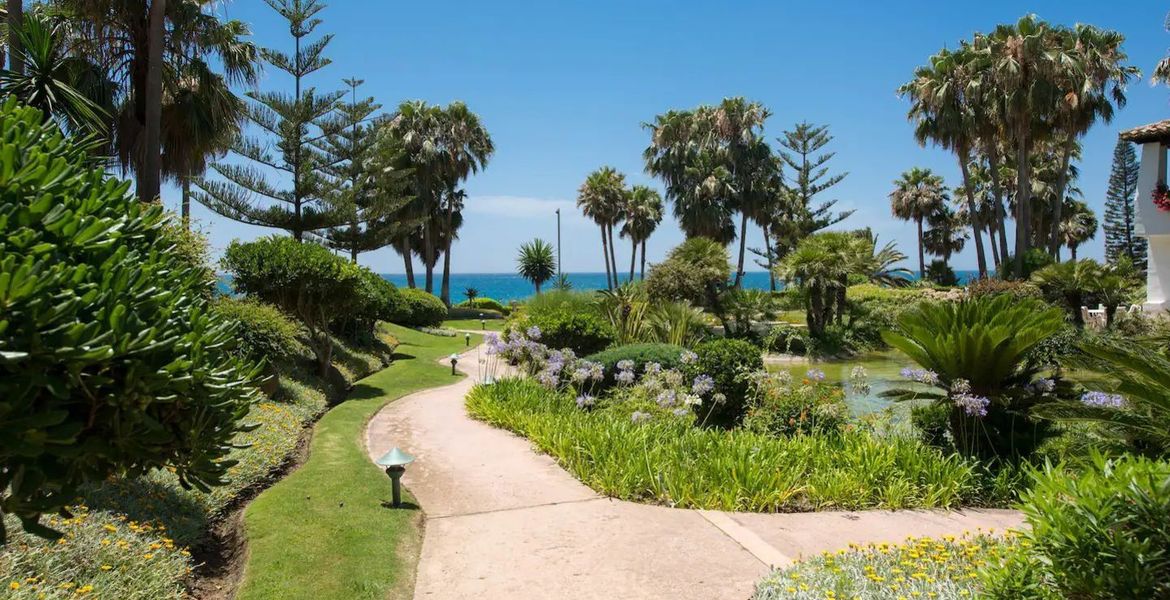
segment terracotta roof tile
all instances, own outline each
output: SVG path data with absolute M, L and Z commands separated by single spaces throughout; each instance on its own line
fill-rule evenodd
M 1149 124 L 1124 131 L 1119 134 L 1120 139 L 1138 143 L 1144 143 L 1157 141 L 1170 142 L 1170 119 Z

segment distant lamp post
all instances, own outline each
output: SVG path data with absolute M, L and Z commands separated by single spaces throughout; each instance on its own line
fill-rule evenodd
M 470 343 L 470 333 L 465 333 L 465 345 L 469 347 Z
M 486 319 L 484 314 L 480 313 L 481 326 L 481 330 L 486 330 Z
M 395 447 L 376 461 L 377 465 L 385 467 L 386 472 L 392 481 L 392 505 L 398 508 L 401 504 L 401 488 L 400 479 L 407 465 L 414 461 L 414 457 Z
M 449 358 L 451 365 L 451 374 L 456 376 L 456 366 L 458 362 L 458 354 L 452 353 Z

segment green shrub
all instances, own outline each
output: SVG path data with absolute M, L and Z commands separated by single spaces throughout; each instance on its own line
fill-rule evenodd
M 406 310 L 393 322 L 403 325 L 413 327 L 438 327 L 447 316 L 447 308 L 439 298 L 421 289 L 407 288 L 400 291 Z
M 477 320 L 481 319 L 492 320 L 498 320 L 503 319 L 505 315 L 496 311 L 488 309 L 480 309 L 456 306 L 448 309 L 447 320 Z
M 562 290 L 553 289 L 536 296 L 527 299 L 518 315 L 515 311 L 510 315 L 514 318 L 521 317 L 538 317 L 555 314 L 571 314 L 584 313 L 600 316 L 601 312 L 597 302 L 597 294 L 593 292 Z
M 256 300 L 219 297 L 212 304 L 215 313 L 224 319 L 235 321 L 238 325 L 235 334 L 238 341 L 237 350 L 241 355 L 254 361 L 266 360 L 270 363 L 282 362 L 300 353 L 302 346 L 298 339 L 299 331 L 298 325 L 277 308 Z
M 925 275 L 928 280 L 939 286 L 946 287 L 953 287 L 958 285 L 959 281 L 953 269 L 945 262 L 941 260 L 934 260 L 928 265 Z
M 1049 466 L 1035 473 L 1032 489 L 1023 494 L 1022 510 L 1029 526 L 1022 535 L 1027 542 L 1019 564 L 1032 565 L 1033 578 L 1013 585 L 1005 585 L 1002 572 L 996 574 L 996 587 L 1009 591 L 1001 597 L 1028 598 L 1020 592 L 1021 587 L 1046 588 L 1053 598 L 1170 598 L 1170 531 L 1166 517 L 1170 512 L 1170 463 L 1137 457 L 1107 460 L 1098 455 L 1094 459 L 1094 467 L 1073 475 L 1060 468 Z
M 621 361 L 628 360 L 634 362 L 634 371 L 639 374 L 644 372 L 646 363 L 657 363 L 665 369 L 671 369 L 679 366 L 681 357 L 685 349 L 676 345 L 656 343 L 639 343 L 615 347 L 590 355 L 586 359 L 592 362 L 600 363 L 604 368 L 605 378 L 602 386 L 608 387 L 615 384 L 614 377 L 617 371 L 616 365 Z
M 646 279 L 646 290 L 652 302 L 686 301 L 695 306 L 710 307 L 730 277 L 731 268 L 726 248 L 714 241 L 701 237 L 693 237 L 673 249 L 662 263 L 652 265 Z
M 722 395 L 723 401 L 708 403 L 696 409 L 702 412 L 701 419 L 712 425 L 734 426 L 740 423 L 747 411 L 750 382 L 747 376 L 763 369 L 762 352 L 760 348 L 743 340 L 716 339 L 701 343 L 695 349 L 698 358 L 686 367 L 688 375 L 708 374 L 715 381 L 715 393 Z
M 226 250 L 221 264 L 233 275 L 233 285 L 237 291 L 275 306 L 300 320 L 308 331 L 309 344 L 316 358 L 319 374 L 323 376 L 328 372 L 333 346 L 328 328 L 331 323 L 356 308 L 359 288 L 362 284 L 362 270 L 356 265 L 335 255 L 323 246 L 299 242 L 290 237 L 270 236 L 247 243 L 233 241 Z
M 611 327 L 601 318 L 591 313 L 549 313 L 531 316 L 527 321 L 528 325 L 538 327 L 541 332 L 540 342 L 552 349 L 569 349 L 579 356 L 592 354 L 601 351 L 614 342 L 615 335 Z
M 819 434 L 832 434 L 840 431 L 848 419 L 849 409 L 844 400 L 844 391 L 840 386 L 824 382 L 822 373 L 810 368 L 810 377 L 796 383 L 786 372 L 782 374 L 758 372 L 751 380 L 747 414 L 744 419 L 744 428 L 750 431 L 775 435 Z
M 332 325 L 333 330 L 349 339 L 367 341 L 372 339 L 378 321 L 390 322 L 404 314 L 408 309 L 406 300 L 394 285 L 381 276 L 363 267 L 359 267 L 360 271 L 360 280 L 355 292 L 353 307 L 334 318 Z
M 1039 248 L 1031 248 L 1024 254 L 1022 279 L 1026 280 L 1031 277 L 1033 273 L 1053 263 L 1053 260 L 1047 251 Z M 1005 280 L 1014 279 L 1015 261 L 1015 255 L 1009 255 L 1007 259 L 1000 263 L 998 271 L 999 278 Z
M 89 159 L 88 148 L 65 137 L 36 110 L 21 108 L 11 99 L 0 108 L 0 394 L 0 491 L 0 512 L 19 517 L 24 527 L 51 536 L 37 523 L 42 513 L 58 510 L 75 499 L 82 484 L 103 480 L 115 473 L 142 474 L 154 468 L 173 468 L 181 482 L 202 489 L 221 483 L 230 463 L 222 462 L 249 406 L 258 399 L 256 366 L 232 356 L 234 322 L 217 318 L 207 307 L 208 285 L 205 272 L 171 250 L 161 206 L 143 204 L 128 192 L 130 184 L 112 179 Z M 0 544 L 7 528 L 0 527 Z
M 965 289 L 970 297 L 989 296 L 1006 294 L 1018 299 L 1042 299 L 1043 295 L 1038 287 L 1029 282 L 995 278 L 981 278 L 969 282 Z
M 883 437 L 856 430 L 832 436 L 809 435 L 782 437 L 745 431 L 695 427 L 689 420 L 674 418 L 633 418 L 619 407 L 585 411 L 577 407 L 574 394 L 548 390 L 532 379 L 505 379 L 488 386 L 478 386 L 468 395 L 467 408 L 473 417 L 525 436 L 588 486 L 607 496 L 687 508 L 768 512 L 875 508 L 954 507 L 977 500 L 977 476 L 969 461 L 953 454 L 945 454 L 906 437 Z
M 490 297 L 477 297 L 473 299 L 459 303 L 457 306 L 461 308 L 484 309 L 496 312 L 503 315 L 507 315 L 510 311 L 509 307 Z

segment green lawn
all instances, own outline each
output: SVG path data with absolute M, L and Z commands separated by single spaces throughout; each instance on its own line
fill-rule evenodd
M 479 319 L 457 319 L 453 320 L 448 320 L 443 322 L 443 327 L 447 328 L 463 330 L 471 330 L 480 331 L 482 325 Z M 485 324 L 487 331 L 494 331 L 498 332 L 502 331 L 506 322 L 504 319 L 487 319 Z
M 389 331 L 401 341 L 392 366 L 357 383 L 349 398 L 325 414 L 316 426 L 307 462 L 286 478 L 261 494 L 245 511 L 248 557 L 238 599 L 377 599 L 410 597 L 421 537 L 421 514 L 410 495 L 404 494 L 404 508 L 393 509 L 382 506 L 391 500 L 390 479 L 368 459 L 363 441 L 366 422 L 386 403 L 417 390 L 452 383 L 450 368 L 435 362 L 439 358 L 464 349 L 463 338 L 434 336 L 391 325 Z

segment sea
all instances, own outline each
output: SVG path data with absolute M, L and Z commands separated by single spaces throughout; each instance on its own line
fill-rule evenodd
M 533 295 L 535 291 L 531 283 L 514 273 L 452 273 L 451 278 L 451 294 L 453 303 L 465 299 L 465 291 L 469 288 L 474 288 L 480 297 L 489 297 L 505 303 L 515 300 L 523 300 Z M 606 288 L 606 274 L 602 272 L 584 272 L 582 273 L 565 273 L 574 290 L 588 291 Z M 748 288 L 768 290 L 770 285 L 768 272 L 764 271 L 745 272 L 744 285 Z M 405 287 L 407 282 L 404 274 L 383 274 L 383 277 L 400 287 Z M 955 271 L 962 284 L 977 277 L 977 271 Z M 434 284 L 437 295 L 441 282 L 441 275 L 436 273 Z M 420 273 L 416 273 L 416 286 L 423 287 L 423 279 Z M 783 288 L 782 282 L 777 282 L 778 290 Z M 549 289 L 550 283 L 543 288 Z

